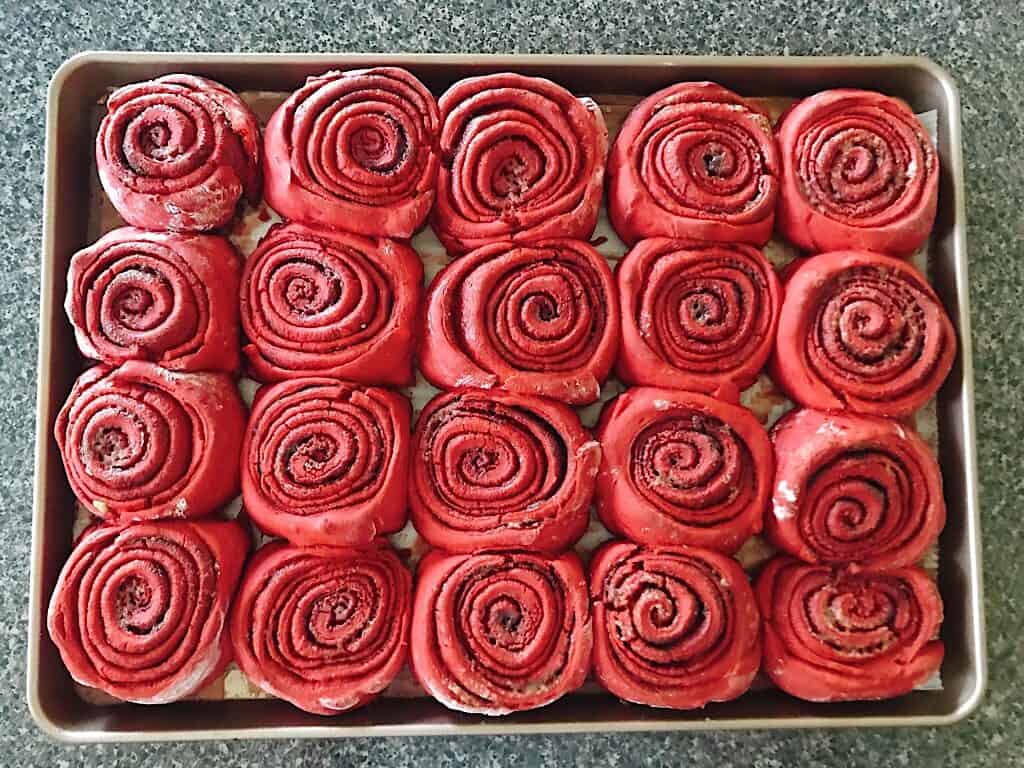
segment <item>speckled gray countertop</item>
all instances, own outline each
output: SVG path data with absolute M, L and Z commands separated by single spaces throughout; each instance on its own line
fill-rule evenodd
M 1021 499 L 1024 495 L 1024 387 L 1024 148 L 1024 17 L 1019 0 L 976 0 L 967 4 L 897 0 L 878 11 L 839 0 L 763 0 L 747 8 L 738 0 L 553 0 L 437 0 L 428 11 L 413 0 L 225 4 L 214 0 L 185 3 L 109 1 L 104 3 L 2 2 L 0 20 L 4 44 L 0 60 L 6 102 L 0 111 L 0 162 L 6 182 L 0 187 L 0 360 L 0 491 L 7 510 L 0 520 L 0 765 L 200 766 L 411 765 L 596 765 L 821 766 L 1024 766 L 1024 641 L 1021 637 L 1024 585 Z M 966 723 L 946 729 L 844 732 L 664 734 L 261 743 L 231 743 L 66 747 L 43 739 L 28 717 L 24 689 L 37 315 L 45 89 L 50 74 L 69 54 L 88 49 L 271 51 L 431 51 L 755 54 L 919 54 L 931 57 L 955 74 L 962 92 L 968 203 L 980 466 L 991 681 L 985 703 Z

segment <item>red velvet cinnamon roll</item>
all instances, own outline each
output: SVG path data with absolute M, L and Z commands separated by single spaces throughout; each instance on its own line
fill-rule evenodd
M 578 99 L 557 84 L 545 79 L 505 73 L 466 78 L 454 84 L 439 100 L 442 122 L 437 197 L 431 220 L 435 232 L 450 254 L 464 253 L 499 239 L 522 242 L 553 238 L 589 239 L 597 223 L 607 148 L 607 129 L 599 107 L 591 99 Z
M 753 414 L 738 405 L 704 395 L 657 388 L 633 387 L 605 406 L 596 431 L 602 447 L 602 464 L 597 479 L 597 510 L 607 528 L 635 542 L 650 545 L 691 545 L 728 553 L 735 552 L 747 538 L 760 531 L 772 483 L 774 464 L 769 436 Z
M 683 547 L 643 547 L 624 542 L 609 542 L 596 553 L 590 567 L 590 586 L 594 620 L 594 667 L 599 682 L 613 694 L 629 702 L 676 709 L 697 709 L 712 701 L 728 701 L 741 695 L 750 687 L 761 662 L 760 621 L 754 595 L 743 569 L 734 558 L 707 550 Z
M 295 547 L 276 540 L 260 549 L 246 568 L 231 614 L 231 635 L 236 661 L 248 678 L 265 691 L 311 713 L 323 715 L 337 714 L 365 705 L 391 683 L 404 664 L 408 651 L 412 585 L 411 574 L 384 544 L 362 550 L 320 546 Z
M 766 363 L 774 343 L 783 291 L 771 265 L 757 249 L 742 245 L 703 245 L 656 237 L 637 244 L 618 265 L 617 278 L 621 308 L 622 343 L 616 367 L 619 378 L 628 383 L 712 393 L 726 383 L 744 389 L 750 386 Z
M 419 564 L 412 622 L 411 662 L 415 676 L 428 693 L 450 709 L 493 716 L 541 707 L 582 686 L 589 671 L 593 639 L 586 581 L 579 559 L 572 552 L 555 557 L 519 552 L 490 552 L 473 555 L 446 555 L 434 549 Z
M 587 243 L 570 240 L 543 240 L 525 246 L 503 241 L 485 246 L 447 265 L 433 280 L 427 293 L 427 314 L 418 339 L 419 366 L 426 379 L 439 388 L 501 386 L 516 393 L 540 395 L 576 405 L 597 401 L 601 385 L 610 372 L 619 343 L 618 304 L 611 271 L 602 256 Z
M 71 258 L 65 307 L 74 328 L 79 349 L 85 357 L 115 365 L 130 359 L 149 360 L 169 370 L 199 371 L 204 370 L 235 371 L 239 366 L 238 297 L 241 261 L 228 240 L 219 236 L 148 232 L 129 227 L 114 230 Z
M 48 613 L 48 630 L 71 676 L 81 684 L 99 689 L 118 699 L 146 704 L 169 703 L 192 695 L 221 675 L 232 656 L 226 627 L 228 609 L 249 545 L 249 536 L 239 523 L 224 521 L 182 522 L 158 521 L 123 526 L 99 525 L 86 532 L 76 545 L 55 586 Z
M 669 86 L 642 100 L 628 115 L 615 141 L 608 162 L 609 189 L 607 210 L 615 231 L 628 245 L 652 236 L 716 242 L 735 242 L 762 245 L 771 237 L 778 186 L 778 156 L 769 116 L 730 91 L 711 82 L 689 82 Z
M 557 552 L 573 544 L 585 531 L 589 518 L 589 507 L 600 460 L 600 447 L 581 425 L 578 416 L 565 405 L 547 399 L 503 392 L 462 389 L 436 396 L 421 413 L 413 439 L 410 502 L 413 523 L 420 534 L 434 546 L 454 552 L 473 552 L 485 548 L 509 548 Z
M 239 478 L 237 462 L 247 415 L 233 380 L 224 374 L 171 372 L 150 363 L 130 361 L 115 369 L 99 364 L 80 375 L 56 420 L 55 434 L 73 493 L 98 517 L 121 521 L 160 518 L 197 518 L 211 513 L 238 494 Z
M 406 385 L 412 381 L 413 326 L 418 314 L 423 282 L 423 265 L 414 250 L 398 242 L 310 228 L 298 223 L 274 226 L 245 263 L 240 304 L 242 326 L 249 342 L 243 349 L 254 377 L 267 382 L 307 376 L 326 376 L 367 384 Z
M 433 97 L 420 81 L 403 69 L 390 66 L 344 72 L 334 71 L 310 78 L 275 111 L 268 123 L 264 139 L 266 159 L 266 201 L 286 219 L 371 236 L 409 238 L 422 226 L 433 203 L 438 160 L 439 111 Z
M 405 524 L 411 405 L 402 395 L 384 389 L 363 387 L 330 379 L 307 378 L 292 380 L 261 388 L 256 396 L 242 449 L 242 490 L 245 507 L 254 523 L 264 531 L 301 545 L 367 545 L 379 534 L 397 531 Z
M 806 251 L 815 252 L 854 248 L 908 256 L 925 242 L 933 225 L 937 208 L 939 160 L 931 139 L 915 114 L 901 101 L 878 93 L 852 89 L 827 90 L 796 103 L 781 119 L 776 129 L 780 147 L 782 184 L 778 212 L 778 228 L 786 238 Z
M 942 530 L 946 515 L 940 471 L 930 448 L 911 428 L 892 420 L 841 413 L 830 414 L 809 410 L 792 411 L 776 424 L 771 433 L 776 459 L 775 481 L 771 511 L 766 516 L 766 530 L 774 545 L 807 562 L 839 563 L 858 562 L 881 568 L 917 563 Z
M 789 271 L 784 284 L 784 297 L 771 367 L 772 377 L 794 401 L 804 406 L 824 410 L 849 410 L 868 414 L 897 417 L 912 414 L 934 396 L 951 369 L 956 353 L 956 333 L 936 293 L 913 266 L 894 258 L 871 252 L 838 251 L 803 260 Z
M 237 95 L 219 83 L 193 75 L 176 74 L 122 87 L 109 95 L 106 114 L 100 125 L 96 141 L 96 160 L 101 184 L 116 210 L 130 225 L 153 230 L 205 231 L 223 226 L 232 218 L 242 195 L 255 204 L 260 194 L 259 124 L 254 114 Z
M 757 579 L 756 593 L 765 625 L 763 668 L 777 686 L 800 699 L 823 702 L 886 699 L 906 694 L 932 677 L 939 670 L 945 649 L 937 638 L 944 611 L 937 587 L 919 567 L 894 569 L 852 568 L 807 565 L 786 557 L 777 557 L 768 564 Z

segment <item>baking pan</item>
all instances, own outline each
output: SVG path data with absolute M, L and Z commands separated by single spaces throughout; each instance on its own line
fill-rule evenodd
M 810 57 L 370 55 L 120 53 L 92 52 L 70 58 L 54 75 L 48 94 L 39 340 L 37 420 L 27 687 L 29 707 L 39 727 L 54 738 L 74 742 L 456 734 L 928 725 L 950 724 L 966 717 L 982 699 L 986 672 L 975 448 L 973 390 L 959 100 L 952 78 L 929 60 L 904 57 Z M 71 327 L 62 313 L 66 271 L 71 254 L 88 243 L 95 107 L 111 87 L 179 71 L 208 76 L 238 91 L 292 91 L 312 73 L 376 65 L 407 67 L 437 93 L 464 76 L 507 70 L 551 78 L 578 94 L 614 94 L 636 98 L 678 81 L 711 79 L 746 96 L 798 97 L 833 87 L 865 87 L 903 98 L 917 112 L 936 111 L 941 169 L 938 219 L 931 240 L 931 278 L 959 334 L 958 357 L 936 403 L 940 461 L 949 519 L 939 543 L 938 575 L 946 613 L 941 635 L 947 645 L 940 690 L 920 690 L 891 701 L 820 704 L 802 702 L 773 689 L 752 691 L 735 701 L 710 705 L 703 710 L 679 712 L 628 705 L 600 692 L 574 694 L 540 710 L 493 719 L 451 712 L 432 700 L 384 698 L 359 711 L 332 718 L 317 718 L 276 699 L 194 701 L 151 707 L 138 705 L 100 706 L 80 698 L 45 630 L 45 611 L 58 574 L 70 548 L 74 508 L 52 432 L 54 419 L 81 367 Z

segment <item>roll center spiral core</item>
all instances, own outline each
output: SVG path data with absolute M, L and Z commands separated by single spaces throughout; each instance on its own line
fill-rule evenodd
M 178 110 L 166 105 L 153 105 L 143 110 L 129 125 L 124 135 L 124 152 L 130 163 L 133 155 L 140 154 L 147 160 L 158 163 L 172 161 L 184 154 L 194 145 L 197 139 L 196 126 L 190 118 Z M 134 170 L 143 174 L 146 169 L 133 166 Z
M 125 431 L 115 426 L 110 427 L 102 427 L 97 431 L 91 444 L 92 453 L 96 460 L 106 468 L 113 469 L 122 467 L 129 463 L 133 454 L 130 438 Z
M 705 171 L 709 178 L 729 177 L 735 170 L 735 159 L 729 148 L 718 142 L 709 142 L 703 149 L 702 159 Z
M 142 149 L 149 157 L 158 158 L 162 151 L 167 145 L 171 137 L 171 130 L 166 124 L 162 123 L 151 125 L 143 134 Z
M 530 167 L 528 162 L 520 152 L 515 152 L 498 165 L 493 183 L 494 192 L 499 197 L 514 199 L 522 196 L 529 188 L 532 181 L 529 174 Z
M 302 443 L 298 448 L 298 452 L 302 454 L 310 461 L 320 464 L 328 462 L 335 454 L 338 447 L 336 441 L 327 435 L 319 434 L 311 437 Z
M 118 298 L 119 319 L 126 325 L 136 328 L 140 319 L 147 314 L 154 304 L 154 300 L 151 293 L 140 287 L 133 287 L 124 291 Z
M 511 645 L 510 639 L 515 636 L 518 631 L 523 618 L 520 606 L 513 599 L 504 599 L 493 604 L 490 608 L 490 615 L 488 623 L 492 630 L 491 640 L 495 643 L 502 646 Z
M 130 631 L 138 631 L 144 628 L 139 620 L 151 605 L 153 596 L 151 587 L 142 577 L 131 575 L 122 580 L 117 589 L 116 596 L 116 611 L 122 626 Z
M 386 115 L 381 115 L 372 121 L 353 129 L 349 142 L 348 150 L 355 162 L 368 171 L 379 173 L 386 173 L 396 168 L 402 161 L 406 152 L 407 141 L 402 127 L 393 119 Z
M 285 300 L 290 311 L 300 315 L 315 315 L 336 304 L 343 290 L 340 280 L 328 271 L 309 264 L 295 264 L 295 273 L 291 274 L 285 285 Z
M 355 602 L 352 596 L 344 591 L 338 591 L 323 598 L 319 609 L 325 613 L 328 628 L 337 629 L 349 621 L 355 610 Z

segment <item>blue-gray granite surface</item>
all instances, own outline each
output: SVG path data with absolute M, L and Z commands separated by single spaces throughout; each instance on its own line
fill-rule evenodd
M 326 2 L 158 2 L 127 0 L 76 3 L 24 1 L 0 3 L 1 63 L 4 103 L 0 109 L 0 297 L 0 493 L 6 510 L 0 523 L 0 766 L 189 766 L 422 765 L 682 765 L 783 767 L 837 765 L 848 767 L 1024 765 L 1024 694 L 1022 690 L 1024 581 L 1021 522 L 1024 492 L 1024 387 L 1024 13 L 1019 0 L 848 2 L 841 0 L 715 0 L 435 0 L 330 0 Z M 666 734 L 185 744 L 67 747 L 46 740 L 29 719 L 24 694 L 37 309 L 42 193 L 44 98 L 48 77 L 67 56 L 86 49 L 233 51 L 526 52 L 760 54 L 918 54 L 931 57 L 955 75 L 962 93 L 968 203 L 978 427 L 991 679 L 986 701 L 966 723 L 941 729 L 831 732 Z

